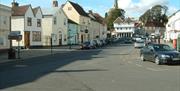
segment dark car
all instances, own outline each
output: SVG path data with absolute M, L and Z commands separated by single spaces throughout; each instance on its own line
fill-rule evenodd
M 91 47 L 90 42 L 85 42 L 81 44 L 80 47 L 82 49 L 90 49 Z
M 177 63 L 179 64 L 180 62 L 180 53 L 168 45 L 164 44 L 149 44 L 145 46 L 140 50 L 140 57 L 142 61 L 146 61 L 146 60 L 155 62 L 155 63 L 159 65 L 162 64 Z

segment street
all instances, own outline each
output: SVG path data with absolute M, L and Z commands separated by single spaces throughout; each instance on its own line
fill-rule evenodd
M 139 53 L 139 49 L 135 49 L 132 44 L 122 44 L 118 43 L 102 48 L 98 49 L 86 50 L 77 50 L 69 51 L 64 53 L 62 52 L 58 52 L 52 55 L 40 56 L 26 59 L 23 61 L 7 63 L 0 64 L 0 91 L 180 91 L 180 65 L 157 65 L 151 62 L 144 62 L 140 61 Z M 48 52 L 47 50 L 43 52 Z

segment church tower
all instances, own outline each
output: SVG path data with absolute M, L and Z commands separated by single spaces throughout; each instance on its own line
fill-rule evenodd
M 119 8 L 118 5 L 118 0 L 115 0 L 114 3 L 114 8 Z
M 52 0 L 52 7 L 58 7 L 58 1 L 56 0 Z

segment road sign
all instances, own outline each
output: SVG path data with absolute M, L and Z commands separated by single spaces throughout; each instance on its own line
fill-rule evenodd
M 15 40 L 19 41 L 22 40 L 22 34 L 21 36 L 20 31 L 11 31 L 9 35 L 8 34 L 8 39 L 11 40 Z

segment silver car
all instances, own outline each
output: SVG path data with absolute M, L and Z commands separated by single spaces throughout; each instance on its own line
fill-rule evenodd
M 143 41 L 137 41 L 134 43 L 134 47 L 137 48 L 141 48 L 145 46 L 145 42 Z

